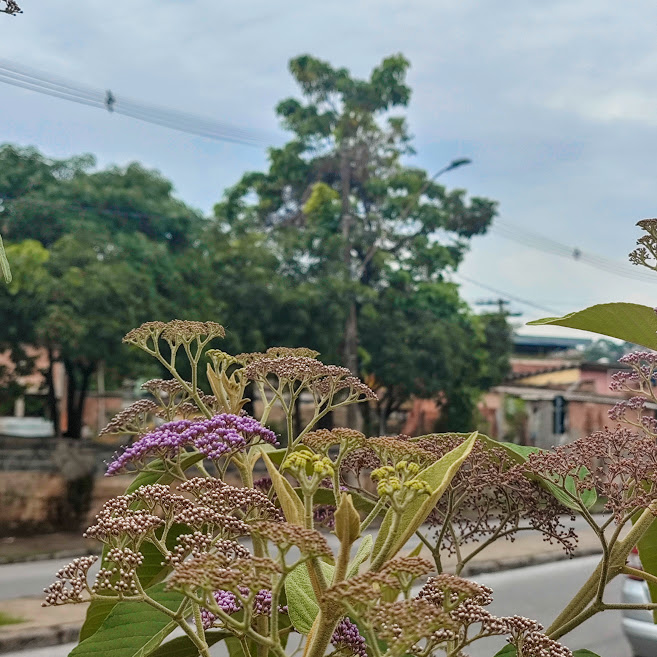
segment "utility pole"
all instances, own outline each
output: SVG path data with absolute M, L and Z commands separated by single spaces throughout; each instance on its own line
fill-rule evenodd
M 507 300 L 502 298 L 492 299 L 480 300 L 474 303 L 478 306 L 497 306 L 499 314 L 505 317 L 517 317 L 523 314 L 520 312 L 511 312 L 508 308 L 511 302 Z

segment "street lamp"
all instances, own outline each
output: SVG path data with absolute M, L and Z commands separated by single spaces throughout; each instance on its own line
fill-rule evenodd
M 466 165 L 468 165 L 473 161 L 468 158 L 460 158 L 454 160 L 449 164 L 443 168 L 438 171 L 431 179 L 432 181 L 437 179 L 440 176 L 445 173 Z

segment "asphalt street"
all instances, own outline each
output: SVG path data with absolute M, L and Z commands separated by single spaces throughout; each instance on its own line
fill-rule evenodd
M 494 589 L 495 597 L 491 610 L 498 615 L 518 614 L 538 620 L 546 624 L 558 613 L 563 604 L 586 578 L 597 562 L 595 556 L 526 568 L 479 575 L 474 579 Z M 619 612 L 607 612 L 590 620 L 568 636 L 565 642 L 571 648 L 588 648 L 602 657 L 631 657 L 629 648 L 621 633 Z M 18 595 L 37 594 L 51 579 L 52 574 L 64 562 L 50 561 L 0 567 L 0 590 L 4 597 L 14 597 Z M 65 645 L 8 654 L 4 657 L 66 657 L 74 644 Z M 473 657 L 492 657 L 504 642 L 497 639 L 486 643 L 480 642 L 471 647 L 469 653 Z M 607 600 L 612 601 L 619 599 L 621 580 L 617 579 L 609 586 Z M 15 575 L 22 576 L 19 592 Z M 5 590 L 8 583 L 10 590 Z

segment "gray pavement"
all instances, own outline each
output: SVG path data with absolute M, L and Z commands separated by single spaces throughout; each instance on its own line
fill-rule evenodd
M 472 577 L 477 581 L 494 589 L 494 601 L 490 608 L 497 615 L 522 615 L 549 625 L 570 598 L 588 577 L 598 562 L 598 557 L 586 557 L 568 561 L 562 561 L 544 565 L 486 574 Z M 603 657 L 631 657 L 630 649 L 621 632 L 620 611 L 608 611 L 594 617 L 562 639 L 572 649 L 587 648 Z M 492 640 L 479 642 L 469 649 L 471 657 L 491 657 L 504 643 Z M 620 576 L 609 584 L 605 598 L 609 602 L 619 602 L 622 580 Z
M 518 614 L 533 618 L 548 624 L 564 603 L 577 589 L 590 573 L 598 561 L 593 556 L 578 559 L 476 576 L 476 580 L 494 589 L 495 599 L 491 609 L 496 615 Z M 588 648 L 604 657 L 631 657 L 630 650 L 621 633 L 619 612 L 607 612 L 590 620 L 567 637 L 564 642 L 571 648 Z M 5 657 L 66 657 L 75 644 L 67 644 L 52 647 L 5 654 Z M 471 657 L 492 657 L 503 643 L 498 640 L 476 643 L 470 650 Z M 611 601 L 619 599 L 621 580 L 617 579 L 609 586 L 607 599 Z M 222 651 L 216 650 L 213 654 L 220 656 Z

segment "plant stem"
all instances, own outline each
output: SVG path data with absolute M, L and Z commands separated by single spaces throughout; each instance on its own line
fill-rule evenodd
M 400 520 L 400 514 L 396 511 L 392 517 L 391 526 L 386 536 L 382 547 L 378 554 L 372 563 L 370 569 L 376 573 L 388 559 L 388 552 L 396 539 L 396 535 Z
M 361 535 L 373 521 L 381 510 L 384 504 L 384 499 L 380 498 L 374 506 L 372 510 L 364 520 L 361 524 L 360 530 Z
M 627 558 L 631 550 L 656 519 L 651 506 L 643 511 L 624 539 L 618 542 L 612 547 L 607 563 L 607 573 L 603 572 L 603 559 L 598 565 L 590 577 L 575 595 L 564 609 L 547 629 L 545 633 L 551 636 L 556 635 L 561 636 L 565 634 L 564 627 L 569 631 L 588 618 L 580 618 L 591 601 L 595 598 L 598 591 L 599 585 L 604 577 L 604 585 L 622 571 L 625 566 Z M 573 624 L 574 619 L 579 622 Z

